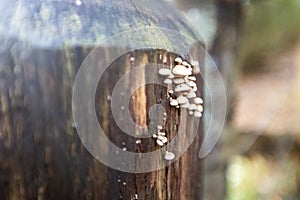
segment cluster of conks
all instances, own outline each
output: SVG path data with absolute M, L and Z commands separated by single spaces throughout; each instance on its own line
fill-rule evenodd
M 167 92 L 171 95 L 177 97 L 175 98 L 170 97 L 170 105 L 179 108 L 183 108 L 188 109 L 190 115 L 193 115 L 198 118 L 202 117 L 203 107 L 203 99 L 196 95 L 197 90 L 196 77 L 193 75 L 200 72 L 199 68 L 199 64 L 196 60 L 190 63 L 178 56 L 175 60 L 176 65 L 172 69 L 164 68 L 160 69 L 158 73 L 165 78 L 163 82 L 164 83 L 171 86 L 171 89 Z

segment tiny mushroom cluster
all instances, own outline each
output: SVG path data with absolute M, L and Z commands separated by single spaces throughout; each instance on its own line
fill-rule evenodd
M 196 60 L 190 63 L 180 57 L 176 57 L 174 61 L 175 61 L 175 65 L 172 69 L 166 68 L 162 68 L 158 70 L 159 75 L 164 77 L 163 83 L 169 86 L 168 94 L 170 95 L 170 105 L 179 108 L 183 108 L 188 109 L 188 113 L 198 118 L 202 117 L 203 107 L 203 99 L 196 96 L 197 89 L 196 78 L 194 74 L 200 73 L 199 63 Z M 168 138 L 166 137 L 166 133 L 161 125 L 157 125 L 157 133 L 152 135 L 158 145 L 161 146 L 165 145 L 168 141 Z M 167 160 L 172 160 L 176 157 L 174 153 L 166 151 L 164 157 Z M 164 113 L 164 120 L 166 120 L 166 113 Z
M 166 133 L 162 131 L 163 127 L 160 125 L 158 125 L 157 128 L 157 134 L 153 134 L 152 136 L 154 136 L 152 137 L 156 139 L 156 143 L 160 146 L 162 146 L 166 143 L 168 142 L 168 138 L 166 137 Z
M 160 69 L 158 73 L 165 78 L 163 82 L 166 84 L 171 86 L 171 89 L 167 92 L 171 95 L 177 97 L 175 98 L 170 97 L 170 105 L 179 108 L 183 108 L 188 109 L 190 115 L 193 115 L 198 118 L 202 117 L 203 107 L 203 99 L 196 95 L 197 90 L 196 77 L 193 75 L 200 72 L 199 68 L 199 64 L 196 60 L 190 63 L 178 56 L 175 60 L 175 65 L 172 69 L 164 68 Z

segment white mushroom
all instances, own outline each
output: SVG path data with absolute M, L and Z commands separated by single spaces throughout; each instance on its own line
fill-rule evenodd
M 202 113 L 198 111 L 195 111 L 194 114 L 194 116 L 198 118 L 202 117 Z
M 159 135 L 157 138 L 162 141 L 164 141 L 162 140 L 166 137 Z
M 197 108 L 198 110 L 197 105 L 193 104 L 191 104 L 189 108 L 189 110 L 197 110 Z
M 185 76 L 191 75 L 192 73 L 188 68 L 182 65 L 177 65 L 173 68 L 172 72 L 174 75 L 178 75 Z
M 172 82 L 172 80 L 170 79 L 165 79 L 163 82 L 166 84 L 171 84 Z
M 158 135 L 161 136 L 165 136 L 165 132 L 158 132 Z
M 186 103 L 179 106 L 182 108 L 189 108 L 190 107 L 190 103 Z
M 158 145 L 163 146 L 164 143 L 160 140 L 158 139 L 157 138 L 156 142 Z
M 167 160 L 171 160 L 175 159 L 175 154 L 171 152 L 166 151 L 166 152 L 164 156 L 165 159 Z
M 203 106 L 202 105 L 198 105 L 197 108 L 197 109 L 199 112 L 203 112 Z
M 136 144 L 140 144 L 141 142 L 140 138 L 139 140 L 136 140 Z
M 178 101 L 174 99 L 170 101 L 170 105 L 173 106 L 178 106 Z
M 196 81 L 196 77 L 194 76 L 189 76 L 186 78 L 192 81 Z
M 167 143 L 168 141 L 167 137 L 165 137 L 161 140 L 163 143 Z
M 192 91 L 196 92 L 197 91 L 197 87 L 193 87 L 192 90 Z
M 193 111 L 189 111 L 189 115 L 193 115 L 194 112 Z
M 190 64 L 186 61 L 184 61 L 183 60 L 182 65 L 187 66 Z
M 188 91 L 192 89 L 186 84 L 179 84 L 181 85 L 177 85 L 174 90 L 176 91 L 174 92 L 179 92 Z
M 188 81 L 186 84 L 193 88 L 198 86 L 197 85 L 194 81 L 193 81 Z
M 167 91 L 171 94 L 173 94 L 175 92 L 172 90 Z
M 175 62 L 180 63 L 182 63 L 182 58 L 178 57 L 176 59 L 175 57 Z
M 172 75 L 171 73 L 168 77 L 169 79 L 173 79 L 174 77 L 173 73 Z
M 182 78 L 176 78 L 178 79 L 174 79 L 173 82 L 176 84 L 180 84 L 185 82 L 186 81 Z
M 187 98 L 192 98 L 196 97 L 196 93 L 192 91 L 191 91 L 187 94 Z
M 160 125 L 158 125 L 157 128 L 158 130 L 162 130 L 162 126 Z
M 155 134 L 152 135 L 153 138 L 157 138 L 157 135 Z
M 172 74 L 170 69 L 165 68 L 161 68 L 163 69 L 160 69 L 158 73 L 163 76 L 168 76 Z
M 186 97 L 182 96 L 178 96 L 180 97 L 177 97 L 177 100 L 179 104 L 184 104 L 189 102 L 189 101 Z
M 195 98 L 193 100 L 195 104 L 202 104 L 203 103 L 203 99 L 199 97 Z

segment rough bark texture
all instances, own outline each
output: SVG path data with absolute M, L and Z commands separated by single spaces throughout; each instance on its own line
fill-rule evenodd
M 76 74 L 81 64 L 90 51 L 103 39 L 114 34 L 136 27 L 141 28 L 157 26 L 174 30 L 194 36 L 191 30 L 173 9 L 166 13 L 168 5 L 160 1 L 143 2 L 125 1 L 114 3 L 108 1 L 78 6 L 73 3 L 65 1 L 61 2 L 50 1 L 48 2 L 19 1 L 3 2 L 6 10 L 1 16 L 0 86 L 0 199 L 132 199 L 136 198 L 141 199 L 200 199 L 202 189 L 201 168 L 200 161 L 197 156 L 201 142 L 202 126 L 198 129 L 198 133 L 193 143 L 188 150 L 182 157 L 169 166 L 158 171 L 140 174 L 125 173 L 107 167 L 94 158 L 83 146 L 77 134 L 73 123 L 72 110 L 72 90 Z M 150 151 L 158 148 L 153 139 L 143 139 L 141 144 L 137 145 L 134 138 L 129 137 L 119 130 L 112 118 L 107 97 L 120 75 L 130 68 L 129 56 L 135 56 L 137 65 L 143 59 L 150 63 L 160 63 L 159 54 L 168 57 L 167 63 L 169 66 L 176 55 L 157 49 L 152 50 L 128 53 L 115 61 L 100 81 L 96 97 L 96 108 L 100 124 L 114 143 L 122 148 L 122 142 L 126 143 L 127 151 L 140 152 Z M 148 122 L 148 108 L 152 105 L 166 100 L 167 88 L 156 85 L 150 85 L 136 91 L 130 105 L 132 118 L 139 124 L 144 125 Z M 171 107 L 164 101 L 167 114 L 167 130 L 172 138 L 175 133 L 173 126 L 183 125 L 187 133 L 182 138 L 189 137 L 189 132 L 193 130 L 190 120 L 181 118 L 182 112 Z M 150 43 L 171 43 L 168 38 L 149 38 L 146 32 L 141 32 Z M 128 87 L 137 78 L 134 77 L 128 81 Z M 201 83 L 200 76 L 197 83 Z M 153 77 L 158 74 L 153 72 Z

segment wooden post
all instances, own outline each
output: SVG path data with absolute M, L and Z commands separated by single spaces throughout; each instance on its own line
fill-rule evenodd
M 178 160 L 160 170 L 140 174 L 121 172 L 104 165 L 91 155 L 83 145 L 77 134 L 72 114 L 72 94 L 75 77 L 86 56 L 105 39 L 111 36 L 133 28 L 141 28 L 140 34 L 151 44 L 176 46 L 173 38 L 164 37 L 154 38 L 144 28 L 157 27 L 173 30 L 197 39 L 192 30 L 175 10 L 165 3 L 158 1 L 149 2 L 125 0 L 120 2 L 108 1 L 91 4 L 83 1 L 48 1 L 36 2 L 20 0 L 4 4 L 0 25 L 1 36 L 0 63 L 0 199 L 7 199 L 175 199 L 201 199 L 202 188 L 201 163 L 197 156 L 200 148 L 202 132 L 201 122 L 196 136 L 189 148 Z M 107 95 L 111 94 L 114 84 L 131 65 L 129 57 L 134 56 L 136 66 L 141 62 L 162 64 L 161 56 L 166 59 L 166 65 L 171 66 L 176 54 L 157 48 L 140 51 L 132 51 L 119 57 L 109 68 L 100 81 L 95 100 L 98 120 L 105 132 L 112 142 L 121 148 L 126 144 L 126 151 L 139 152 L 152 151 L 159 148 L 152 138 L 142 139 L 140 144 L 136 144 L 136 138 L 124 134 L 116 125 L 111 114 Z M 195 131 L 190 118 L 183 117 L 184 111 L 170 107 L 166 99 L 167 93 L 166 87 L 152 84 L 137 90 L 133 95 L 130 105 L 131 116 L 137 124 L 146 125 L 149 121 L 149 108 L 154 104 L 160 103 L 164 105 L 168 116 L 166 129 L 171 139 L 176 133 L 176 128 L 183 125 L 184 133 L 182 140 L 191 137 L 189 133 Z M 197 75 L 198 85 L 198 95 L 202 95 L 201 77 Z M 132 77 L 128 81 L 128 88 L 139 77 Z M 124 39 L 124 44 L 135 39 L 129 36 Z M 116 44 L 114 48 L 118 49 L 122 44 Z M 147 77 L 158 76 L 155 72 Z M 180 44 L 187 41 L 175 41 Z M 180 56 L 187 56 L 185 51 Z M 111 56 L 108 51 L 107 57 Z

